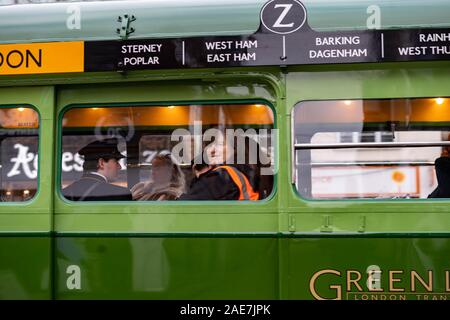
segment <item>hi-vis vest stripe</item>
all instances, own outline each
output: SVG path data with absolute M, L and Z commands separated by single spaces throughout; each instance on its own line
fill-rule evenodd
M 231 166 L 220 166 L 214 169 L 215 170 L 222 169 L 226 170 L 234 182 L 237 186 L 240 192 L 239 198 L 238 200 L 259 200 L 259 193 L 255 192 L 252 187 L 246 176 L 237 169 Z
M 58 73 L 84 72 L 84 41 L 66 42 L 42 43 L 22 44 L 12 44 L 0 45 L 0 75 L 31 74 Z

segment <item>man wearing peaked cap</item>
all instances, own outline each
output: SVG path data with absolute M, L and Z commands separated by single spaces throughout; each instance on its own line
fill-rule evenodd
M 76 181 L 61 191 L 67 199 L 74 201 L 132 201 L 132 196 L 129 189 L 111 184 L 110 182 L 114 180 L 117 176 L 121 167 L 118 160 L 126 157 L 118 151 L 117 146 L 118 142 L 116 138 L 108 138 L 110 139 L 97 140 L 90 143 L 77 152 L 84 157 L 84 161 L 83 165 L 84 173 L 80 180 Z

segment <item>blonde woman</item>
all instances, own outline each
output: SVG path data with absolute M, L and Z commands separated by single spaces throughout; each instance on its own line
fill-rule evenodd
M 168 150 L 163 150 L 156 155 L 151 161 L 152 167 L 150 180 L 145 182 L 139 182 L 131 189 L 133 200 L 143 201 L 148 200 L 152 201 L 175 200 L 185 191 L 185 178 L 177 161 Z

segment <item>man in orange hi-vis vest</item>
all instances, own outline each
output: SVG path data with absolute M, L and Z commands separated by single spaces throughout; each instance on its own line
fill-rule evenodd
M 185 194 L 181 195 L 178 200 L 259 200 L 259 194 L 254 188 L 250 182 L 249 177 L 235 166 L 226 164 L 226 159 L 228 144 L 220 140 L 208 146 L 206 153 L 208 157 L 208 164 L 202 162 L 193 164 L 193 171 L 195 176 L 191 183 L 189 191 Z

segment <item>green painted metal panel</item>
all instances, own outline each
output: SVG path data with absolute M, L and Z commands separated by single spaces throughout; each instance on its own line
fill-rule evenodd
M 338 238 L 308 237 L 304 238 L 168 238 L 138 237 L 134 236 L 129 238 L 99 237 L 67 237 L 57 238 L 56 299 L 268 299 L 375 299 L 446 299 L 450 299 L 450 267 L 447 253 L 450 248 L 449 238 L 366 238 L 362 237 Z M 369 266 L 377 266 L 381 272 L 379 283 L 378 292 L 370 292 L 367 286 L 368 270 Z M 70 271 L 75 266 L 79 268 L 77 272 Z
M 130 38 L 152 38 L 212 35 L 227 35 L 250 34 L 259 28 L 259 13 L 266 0 L 221 0 L 217 1 L 199 0 L 194 1 L 170 0 L 153 0 L 151 1 L 131 1 L 72 3 L 40 4 L 2 7 L 0 11 L 0 43 L 88 40 L 119 39 L 115 30 L 121 26 L 116 18 L 125 14 L 134 15 L 136 20 L 132 25 L 136 30 Z M 303 0 L 308 13 L 308 21 L 312 28 L 318 31 L 367 29 L 366 22 L 370 15 L 367 11 L 369 6 L 375 5 L 379 7 L 381 14 L 381 29 L 423 27 L 449 27 L 450 3 L 446 0 L 421 1 L 415 0 Z M 73 25 L 77 26 L 74 15 L 80 12 L 79 28 L 67 28 Z
M 214 201 L 130 202 L 117 203 L 107 202 L 73 203 L 62 198 L 57 187 L 55 191 L 55 231 L 60 232 L 121 232 L 186 233 L 199 232 L 221 233 L 225 232 L 278 233 L 278 199 L 276 177 L 272 196 L 262 201 L 248 203 L 235 201 Z M 264 102 L 276 108 L 279 103 L 279 93 L 281 85 L 280 74 L 267 75 L 256 74 L 240 78 L 235 75 L 225 75 L 213 82 L 192 80 L 159 82 L 145 82 L 120 85 L 76 86 L 65 87 L 58 91 L 57 106 L 60 123 L 63 112 L 72 106 L 104 105 L 109 106 L 118 105 L 199 104 Z M 55 179 L 55 186 L 59 185 L 59 175 Z M 60 150 L 58 145 L 57 154 Z M 278 117 L 276 110 L 274 114 Z
M 163 213 L 166 206 L 155 203 L 148 203 L 137 205 L 123 203 L 125 204 L 98 204 L 91 206 L 90 211 L 81 211 L 79 206 L 74 204 L 65 206 L 55 213 L 55 230 L 59 232 L 77 232 L 88 233 L 105 232 L 126 233 L 130 232 L 137 233 L 192 233 L 196 234 L 207 233 L 276 233 L 278 228 L 278 222 L 277 209 L 275 208 L 270 212 L 261 213 L 253 209 L 251 214 L 244 213 L 249 211 L 248 207 L 236 208 L 236 206 L 219 204 L 210 205 L 206 204 L 172 204 L 170 209 L 178 213 Z M 127 211 L 132 212 L 138 210 L 143 213 L 124 213 Z M 196 213 L 190 213 L 186 211 L 193 211 Z M 217 211 L 211 214 L 211 210 Z
M 117 238 L 64 237 L 56 239 L 57 270 L 56 275 L 56 299 L 274 299 L 278 298 L 278 239 L 274 238 L 260 239 L 212 238 L 145 238 L 141 237 Z M 79 266 L 79 283 L 75 277 L 77 272 L 70 272 L 70 266 Z
M 450 300 L 450 261 L 447 256 L 450 251 L 450 238 L 446 238 L 386 238 L 382 239 L 364 238 L 294 238 L 280 239 L 281 245 L 281 258 L 283 262 L 280 273 L 282 286 L 281 299 L 335 299 L 340 296 L 344 300 Z M 381 272 L 379 281 L 372 282 L 371 290 L 376 289 L 381 291 L 370 291 L 367 282 L 369 269 L 374 270 L 373 266 L 377 266 Z M 422 279 L 426 286 L 413 275 L 414 271 Z
M 39 138 L 38 191 L 35 197 L 29 201 L 11 203 L 1 202 L 0 207 L 0 299 L 51 299 L 51 283 L 52 279 L 51 268 L 51 240 L 49 236 L 52 228 L 53 194 L 53 152 L 54 124 L 53 120 L 54 104 L 54 92 L 53 87 L 19 87 L 17 88 L 0 88 L 0 106 L 32 105 L 38 112 L 40 119 Z
M 282 231 L 305 232 L 321 232 L 328 218 L 330 225 L 328 230 L 336 233 L 357 232 L 391 232 L 395 233 L 410 232 L 450 232 L 449 201 L 444 199 L 434 200 L 423 199 L 417 200 L 400 199 L 392 200 L 311 200 L 301 199 L 293 185 L 281 184 L 278 192 L 284 197 L 280 211 L 284 214 L 280 227 Z M 378 65 L 373 68 L 355 68 L 351 66 L 337 66 L 333 68 L 321 66 L 314 68 L 292 68 L 287 77 L 287 100 L 286 113 L 290 115 L 297 102 L 309 100 L 371 99 L 450 96 L 450 80 L 448 76 L 450 66 L 447 61 L 433 64 L 413 64 L 408 68 L 403 64 L 389 65 Z M 280 181 L 291 181 L 291 172 L 288 176 L 279 177 Z M 289 159 L 285 163 L 291 163 L 291 154 L 284 154 Z
M 0 232 L 15 231 L 13 232 L 28 231 L 50 232 L 51 228 L 53 206 L 52 201 L 53 195 L 52 191 L 53 185 L 52 174 L 53 176 L 53 151 L 54 146 L 53 142 L 54 132 L 53 114 L 54 110 L 54 92 L 53 87 L 21 87 L 19 88 L 0 88 L 1 106 L 31 105 L 38 111 L 40 119 L 39 138 L 39 150 L 38 191 L 36 195 L 32 200 L 21 203 L 20 202 L 12 203 L 2 202 L 0 206 Z
M 18 237 L 16 236 L 6 237 L 0 236 L 0 299 L 51 299 L 51 281 L 52 275 L 50 251 L 51 244 L 51 240 L 49 236 L 25 237 Z

